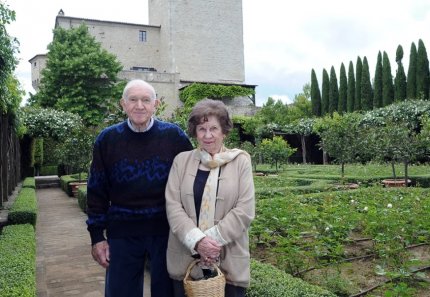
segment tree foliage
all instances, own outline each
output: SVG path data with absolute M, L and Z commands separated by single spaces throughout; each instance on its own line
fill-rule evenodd
M 342 114 L 343 113 L 347 111 L 347 87 L 348 89 L 346 72 L 344 64 L 342 62 L 340 70 L 339 85 L 339 91 L 338 112 Z
M 15 56 L 18 50 L 18 42 L 16 38 L 10 36 L 6 30 L 6 26 L 15 20 L 15 12 L 9 8 L 6 4 L 0 2 L 0 113 L 6 114 L 7 113 L 15 113 L 19 105 L 17 102 L 16 94 L 11 94 L 10 83 L 13 78 L 13 72 L 15 69 L 18 62 Z M 18 95 L 23 95 L 19 93 Z
M 348 83 L 347 94 L 347 112 L 352 112 L 354 111 L 355 93 L 355 86 L 354 67 L 352 61 L 350 61 L 348 69 L 348 80 L 347 85 Z
M 296 150 L 289 145 L 281 136 L 276 136 L 271 139 L 263 139 L 259 149 L 262 153 L 266 161 L 275 166 L 277 172 L 278 170 L 278 165 L 287 163 L 288 159 Z
M 321 116 L 321 94 L 317 78 L 314 69 L 312 69 L 311 74 L 311 93 L 312 113 L 313 115 L 318 117 Z
M 362 68 L 363 66 L 361 58 L 358 55 L 356 65 L 356 79 L 355 94 L 354 111 L 360 111 L 362 107 L 361 102 L 361 94 Z
M 331 114 L 336 111 L 337 111 L 338 106 L 339 96 L 338 84 L 335 70 L 333 66 L 332 65 L 330 72 L 329 92 L 329 113 Z
M 380 51 L 378 53 L 375 72 L 374 83 L 374 89 L 373 104 L 373 108 L 377 108 L 382 107 L 382 98 L 383 78 L 382 55 Z
M 383 55 L 383 65 L 382 78 L 383 82 L 382 95 L 382 105 L 385 106 L 389 105 L 389 104 L 393 103 L 394 99 L 394 92 L 392 76 L 391 67 L 389 59 L 387 54 L 384 50 Z
M 397 101 L 402 101 L 406 99 L 406 77 L 402 61 L 404 53 L 403 54 L 403 49 L 401 45 L 399 45 L 396 51 L 396 55 L 397 69 L 395 78 L 394 89 L 394 100 Z
M 412 99 L 417 99 L 416 88 L 416 82 L 417 62 L 417 51 L 416 46 L 414 42 L 412 42 L 410 52 L 409 63 L 407 77 L 407 98 Z
M 80 115 L 86 125 L 95 126 L 99 125 L 107 115 L 112 106 L 121 98 L 122 89 L 116 86 L 118 80 L 117 76 L 122 67 L 114 55 L 107 52 L 90 34 L 87 27 L 83 24 L 78 27 L 70 29 L 65 29 L 60 27 L 55 29 L 53 41 L 48 46 L 48 50 L 46 67 L 42 72 L 42 77 L 39 92 L 31 98 L 30 104 L 38 106 L 60 109 Z
M 430 81 L 429 62 L 425 46 L 421 38 L 418 43 L 417 59 L 416 70 L 416 94 L 419 99 L 429 99 L 429 87 Z
M 371 83 L 370 79 L 370 75 L 368 62 L 366 57 L 364 57 L 363 60 L 361 79 L 361 93 L 360 97 L 361 103 L 361 109 L 365 111 L 367 110 L 371 110 L 373 107 L 373 92 Z
M 329 113 L 329 99 L 330 81 L 329 76 L 327 71 L 325 70 L 327 69 L 323 69 L 322 76 L 322 91 L 321 110 L 321 115 L 323 116 Z

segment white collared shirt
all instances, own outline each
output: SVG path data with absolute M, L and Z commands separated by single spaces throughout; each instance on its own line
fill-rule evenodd
M 148 125 L 144 130 L 140 130 L 135 128 L 128 117 L 127 122 L 127 123 L 130 129 L 135 132 L 140 133 L 146 132 L 150 129 L 151 129 L 154 123 L 154 121 L 153 117 L 151 117 Z

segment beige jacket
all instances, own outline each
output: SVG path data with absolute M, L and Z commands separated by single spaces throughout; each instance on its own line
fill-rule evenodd
M 220 267 L 226 277 L 227 283 L 237 286 L 245 287 L 249 286 L 250 276 L 250 261 L 248 229 L 255 215 L 255 196 L 251 162 L 247 154 L 240 154 L 233 160 L 221 167 L 214 222 L 220 234 L 227 244 L 223 246 L 220 257 Z M 196 213 L 193 192 L 193 185 L 200 161 L 197 150 L 183 152 L 176 156 L 171 169 L 166 189 L 166 202 L 167 214 L 171 230 L 170 230 L 167 254 L 167 266 L 170 277 L 176 280 L 183 280 L 188 265 L 193 261 L 192 252 L 185 244 L 185 238 L 188 232 L 196 227 Z

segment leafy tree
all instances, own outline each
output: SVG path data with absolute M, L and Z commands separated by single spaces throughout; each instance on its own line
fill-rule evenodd
M 332 65 L 330 72 L 329 94 L 329 113 L 331 114 L 336 111 L 337 111 L 339 98 L 339 93 L 337 79 L 335 70 L 333 66 Z
M 80 115 L 86 125 L 96 126 L 103 122 L 112 105 L 116 104 L 121 95 L 122 90 L 116 86 L 118 80 L 117 76 L 122 67 L 114 55 L 109 53 L 90 35 L 86 26 L 83 24 L 78 27 L 70 29 L 58 28 L 54 30 L 54 39 L 48 46 L 47 62 L 46 67 L 42 72 L 42 78 L 39 92 L 30 100 L 30 104 L 45 107 L 49 107 L 68 111 Z
M 409 64 L 407 76 L 407 98 L 412 99 L 417 99 L 416 88 L 417 90 L 417 84 L 416 86 L 417 79 L 416 74 L 417 76 L 417 51 L 416 46 L 414 42 L 412 42 L 410 51 Z
M 339 91 L 338 112 L 341 114 L 347 111 L 347 87 L 348 89 L 347 83 L 347 79 L 345 67 L 343 63 L 341 65 L 340 72 Z
M 327 69 L 323 69 L 322 78 L 322 91 L 321 110 L 321 115 L 323 116 L 329 113 L 329 99 L 330 81 L 329 76 L 327 71 L 325 70 Z
M 263 106 L 257 113 L 257 116 L 261 118 L 263 123 L 266 124 L 271 123 L 284 124 L 287 114 L 288 116 L 289 109 L 288 111 L 288 106 L 285 104 L 280 100 L 279 99 L 275 101 L 273 98 L 269 97 L 267 101 Z
M 313 133 L 313 127 L 315 120 L 312 118 L 302 118 L 304 119 L 300 119 L 293 123 L 285 127 L 285 131 L 288 133 L 292 134 L 296 134 L 300 137 L 302 156 L 303 164 L 307 164 L 307 155 L 306 140 L 309 135 Z
M 382 102 L 383 106 L 386 106 L 391 104 L 394 100 L 394 93 L 392 76 L 390 62 L 387 54 L 384 50 L 383 55 L 383 65 L 382 78 L 383 82 L 382 95 Z
M 62 141 L 68 137 L 72 132 L 74 128 L 82 124 L 81 118 L 77 115 L 69 112 L 60 111 L 52 109 L 44 109 L 40 108 L 26 107 L 20 113 L 20 118 L 26 128 L 26 133 L 33 138 L 52 138 L 56 140 Z
M 363 61 L 361 80 L 361 106 L 362 110 L 371 110 L 373 106 L 373 93 L 370 78 L 370 76 L 369 67 L 366 56 L 365 58 L 364 56 Z
M 344 179 L 344 167 L 346 163 L 355 161 L 361 146 L 359 125 L 361 117 L 358 113 L 349 113 L 342 116 L 335 112 L 331 118 L 327 116 L 323 118 L 317 119 L 314 125 L 314 130 L 321 138 L 320 146 L 341 165 L 341 178 Z
M 382 107 L 382 98 L 383 78 L 382 55 L 380 51 L 378 52 L 374 81 L 374 91 L 373 104 L 373 108 L 377 108 Z
M 296 95 L 295 96 L 293 103 L 287 106 L 288 112 L 285 118 L 282 123 L 284 125 L 295 121 L 298 119 L 312 117 L 312 104 L 310 100 L 310 93 L 311 89 L 309 84 L 305 84 L 303 87 L 303 92 Z
M 313 115 L 318 117 L 321 116 L 321 94 L 317 78 L 314 69 L 312 69 L 311 74 L 311 93 L 312 113 Z
M 16 104 L 16 98 L 10 94 L 10 83 L 15 69 L 18 62 L 15 56 L 18 50 L 17 46 L 18 42 L 16 38 L 11 37 L 6 30 L 6 26 L 15 20 L 15 12 L 9 9 L 7 5 L 1 2 L 0 3 L 0 113 L 6 114 L 7 113 L 15 113 L 20 103 Z
M 276 136 L 271 139 L 263 139 L 263 140 L 259 147 L 259 151 L 261 151 L 264 157 L 271 165 L 275 165 L 276 171 L 278 171 L 278 164 L 287 163 L 288 159 L 297 149 L 291 147 L 281 136 Z
M 352 61 L 350 61 L 348 69 L 348 80 L 347 99 L 347 112 L 352 112 L 354 111 L 355 91 L 355 83 L 356 85 L 354 74 L 354 67 Z
M 400 45 L 399 45 L 396 51 L 396 61 L 398 66 L 397 69 L 395 80 L 395 88 L 394 92 L 395 98 L 394 96 L 395 101 L 402 101 L 406 99 L 406 77 L 404 69 L 402 62 L 403 56 L 404 55 L 402 46 Z
M 429 99 L 429 89 L 430 79 L 429 62 L 425 46 L 422 40 L 419 38 L 417 55 L 416 76 L 416 94 L 419 98 L 424 99 Z
M 256 146 L 252 144 L 252 143 L 248 141 L 244 141 L 241 145 L 240 147 L 241 149 L 246 151 L 250 156 L 251 158 L 251 162 L 254 169 L 255 172 L 257 164 L 259 164 L 259 152 Z
M 361 90 L 362 72 L 362 68 L 363 66 L 361 58 L 358 55 L 356 65 L 356 77 L 355 96 L 354 107 L 354 111 L 359 111 L 362 109 L 361 98 Z

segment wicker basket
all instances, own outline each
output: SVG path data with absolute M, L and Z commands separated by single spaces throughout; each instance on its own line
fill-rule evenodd
M 217 276 L 206 279 L 197 280 L 193 280 L 190 275 L 192 269 L 200 260 L 195 260 L 189 264 L 185 277 L 183 281 L 184 285 L 185 292 L 187 297 L 225 297 L 225 276 L 216 264 L 214 266 L 217 272 Z

